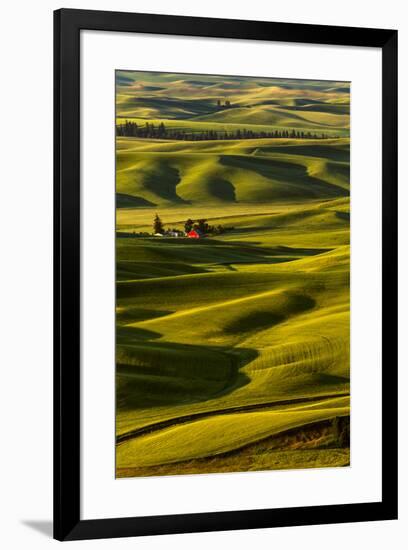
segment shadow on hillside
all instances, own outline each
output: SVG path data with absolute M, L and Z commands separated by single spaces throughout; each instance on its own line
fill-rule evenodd
M 310 175 L 305 166 L 291 162 L 286 162 L 269 158 L 264 158 L 256 156 L 230 155 L 222 155 L 219 160 L 222 165 L 238 169 L 251 170 L 266 178 L 283 185 L 286 190 L 285 195 L 297 196 L 302 198 L 309 197 L 339 197 L 349 196 L 349 191 L 331 183 Z
M 181 344 L 151 340 L 142 342 L 135 341 L 134 345 L 117 351 L 116 375 L 117 373 L 116 392 L 117 410 L 123 412 L 133 410 L 183 405 L 204 402 L 227 394 L 249 383 L 250 378 L 240 370 L 259 355 L 255 349 L 245 348 L 234 349 L 220 346 Z
M 270 257 L 292 256 L 296 258 L 306 256 L 312 256 L 331 251 L 334 248 L 313 248 L 291 247 L 282 245 L 272 246 L 267 246 L 260 242 L 253 242 L 249 243 L 245 241 L 231 240 L 229 241 L 224 241 L 233 247 L 239 247 L 239 250 L 253 254 L 257 262 L 261 260 L 269 261 Z M 244 231 L 237 230 L 235 231 L 243 233 L 255 231 L 257 230 L 250 228 Z
M 144 185 L 146 189 L 162 199 L 176 203 L 187 203 L 190 201 L 186 201 L 179 196 L 176 189 L 181 180 L 180 174 L 178 169 L 170 165 L 169 163 L 162 161 L 153 169 L 149 172 L 145 173 L 144 178 Z
M 341 162 L 349 162 L 350 156 L 349 148 L 343 146 L 323 145 L 318 145 L 314 143 L 307 145 L 295 145 L 267 147 L 263 147 L 262 150 L 266 152 L 278 153 L 285 153 L 287 154 L 314 157 Z
M 345 221 L 350 222 L 350 213 L 348 212 L 336 211 L 335 213 L 338 218 Z
M 170 314 L 174 311 L 166 310 L 161 310 L 144 308 L 136 307 L 128 307 L 120 310 L 120 307 L 116 313 L 116 319 L 118 324 L 123 324 L 127 322 L 138 322 L 153 319 L 159 318 Z M 126 330 L 123 327 L 122 330 Z
M 328 373 L 319 373 L 317 377 L 321 385 L 328 386 L 334 386 L 338 387 L 338 386 L 343 384 L 346 387 L 348 387 L 350 383 L 350 377 L 337 375 Z
M 116 193 L 116 208 L 131 208 L 150 207 L 154 207 L 158 205 L 142 197 L 136 196 L 120 193 Z
M 293 293 L 287 293 L 288 299 L 288 303 L 282 312 L 270 311 L 254 311 L 236 318 L 224 328 L 225 334 L 247 334 L 260 331 L 274 326 L 288 319 L 290 316 L 302 313 L 314 308 L 316 304 L 315 300 L 309 296 L 303 294 Z

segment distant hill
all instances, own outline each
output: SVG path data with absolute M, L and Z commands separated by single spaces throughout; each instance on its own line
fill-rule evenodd
M 116 76 L 117 96 L 117 117 L 150 120 L 210 121 L 216 123 L 232 123 L 242 125 L 267 125 L 275 127 L 286 127 L 306 129 L 336 129 L 341 135 L 348 136 L 349 124 L 349 84 L 344 82 L 253 78 L 222 76 L 156 73 L 129 71 L 118 71 Z M 227 109 L 226 102 L 231 103 Z

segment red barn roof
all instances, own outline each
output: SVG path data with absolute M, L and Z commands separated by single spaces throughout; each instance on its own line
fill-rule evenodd
M 187 235 L 189 238 L 193 238 L 198 239 L 202 237 L 202 233 L 198 230 L 196 230 L 194 229 L 187 233 Z

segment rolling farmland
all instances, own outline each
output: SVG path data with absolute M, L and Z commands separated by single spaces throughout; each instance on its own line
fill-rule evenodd
M 116 232 L 116 338 L 116 473 L 117 477 L 341 466 L 349 465 L 350 366 L 349 359 L 350 186 L 349 181 L 349 86 L 344 83 L 127 72 L 117 72 L 117 124 L 132 120 L 141 128 L 146 122 L 156 128 L 162 124 L 181 137 L 116 137 Z M 223 228 L 200 238 L 153 236 L 153 219 L 157 213 L 165 227 L 183 232 L 186 220 L 205 218 L 210 226 Z M 298 137 L 260 137 L 288 130 Z M 258 137 L 242 138 L 245 129 Z

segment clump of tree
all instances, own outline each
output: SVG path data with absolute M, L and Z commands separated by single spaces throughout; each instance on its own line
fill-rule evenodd
M 194 224 L 194 220 L 188 218 L 184 224 L 184 229 L 186 233 L 189 233 L 193 228 Z
M 157 213 L 156 213 L 153 224 L 153 233 L 156 234 L 163 234 L 164 232 L 164 226 L 161 219 Z
M 208 224 L 207 219 L 202 218 L 195 221 L 189 218 L 184 224 L 185 232 L 188 233 L 192 230 L 197 230 L 204 234 L 211 234 L 215 235 L 224 233 L 227 229 L 220 224 L 216 226 Z
M 226 108 L 230 108 L 231 106 L 230 100 L 225 100 L 224 106 L 219 98 L 217 101 L 217 107 L 220 109 Z
M 232 131 L 228 131 L 216 129 L 209 129 L 197 131 L 187 131 L 175 128 L 167 128 L 163 122 L 157 125 L 147 122 L 143 125 L 139 125 L 135 122 L 127 120 L 123 123 L 116 125 L 116 132 L 117 136 L 126 137 L 132 137 L 154 139 L 184 140 L 193 141 L 224 140 L 255 139 L 273 138 L 278 139 L 318 139 L 337 138 L 340 136 L 329 136 L 324 133 L 319 134 L 301 130 L 289 129 L 278 129 L 271 131 L 256 131 L 244 128 Z
M 166 230 L 164 225 L 159 215 L 156 212 L 153 222 L 153 235 L 157 234 L 173 236 L 182 236 L 186 235 L 193 230 L 198 230 L 204 235 L 219 235 L 234 229 L 233 227 L 225 227 L 221 224 L 215 225 L 210 225 L 206 219 L 202 218 L 195 220 L 188 218 L 184 223 L 184 232 L 176 228 L 171 228 Z M 142 236 L 142 234 L 138 234 L 138 236 Z
M 206 234 L 210 233 L 212 228 L 212 227 L 209 226 L 206 219 L 199 219 L 195 225 L 194 228 L 199 230 L 201 233 Z

